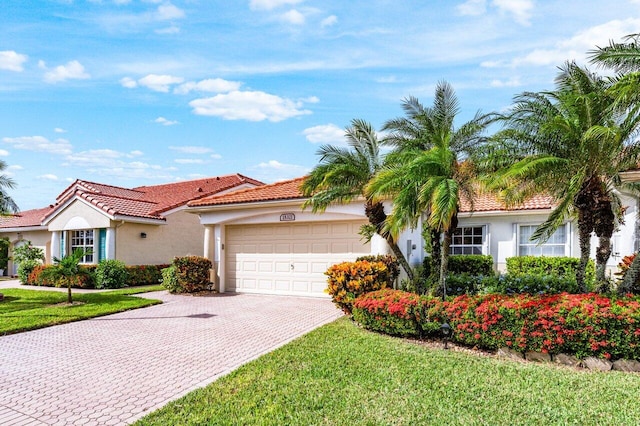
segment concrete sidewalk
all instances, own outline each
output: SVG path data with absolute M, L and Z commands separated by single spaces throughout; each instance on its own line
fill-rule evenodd
M 206 297 L 176 296 L 161 291 L 141 296 L 162 299 L 164 304 L 103 317 L 19 334 L 0 337 L 0 425 L 124 425 L 132 422 L 172 400 L 213 381 L 243 364 L 341 316 L 341 312 L 327 299 L 321 299 L 258 295 L 217 295 Z

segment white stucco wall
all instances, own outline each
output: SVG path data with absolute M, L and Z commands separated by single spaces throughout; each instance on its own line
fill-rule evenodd
M 61 211 L 52 219 L 48 222 L 47 226 L 50 231 L 90 229 L 106 228 L 111 226 L 111 221 L 107 215 L 96 208 L 80 200 L 74 200 Z
M 32 245 L 35 247 L 41 248 L 45 254 L 45 263 L 51 263 L 51 234 L 45 230 L 33 230 L 29 231 L 22 231 L 0 232 L 0 238 L 8 238 L 11 244 L 9 248 L 9 254 L 11 257 L 13 248 L 17 244 L 19 244 L 24 241 L 31 241 Z M 6 275 L 15 275 L 17 271 L 17 265 L 11 259 L 8 264 Z

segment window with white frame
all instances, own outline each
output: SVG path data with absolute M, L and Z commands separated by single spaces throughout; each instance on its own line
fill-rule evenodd
M 78 249 L 83 250 L 88 253 L 81 259 L 81 263 L 93 263 L 94 258 L 93 254 L 94 244 L 94 230 L 77 230 L 75 231 L 71 231 L 70 246 L 70 253 L 72 253 Z
M 484 254 L 484 249 L 486 237 L 486 226 L 483 225 L 479 226 L 475 226 L 457 227 L 453 234 L 450 249 L 450 254 L 475 254 L 479 255 Z
M 565 256 L 568 238 L 566 225 L 560 226 L 545 243 L 541 244 L 534 240 L 532 242 L 531 237 L 537 229 L 538 225 L 520 225 L 518 228 L 519 232 L 518 239 L 519 244 L 518 251 L 518 256 L 525 256 L 529 255 L 538 256 Z

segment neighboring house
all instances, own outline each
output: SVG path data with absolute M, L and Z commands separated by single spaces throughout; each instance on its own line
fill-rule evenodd
M 91 253 L 82 258 L 85 264 L 97 263 L 103 259 L 117 259 L 129 264 L 158 264 L 169 263 L 174 256 L 202 254 L 203 229 L 196 216 L 186 212 L 186 205 L 189 201 L 238 189 L 255 187 L 263 183 L 239 174 L 229 175 L 167 184 L 139 187 L 130 189 L 81 180 L 77 180 L 62 192 L 56 199 L 56 203 L 48 208 L 26 211 L 12 216 L 0 217 L 0 237 L 7 237 L 14 247 L 29 239 L 34 245 L 45 249 L 46 259 L 49 264 L 53 257 L 61 257 L 77 249 L 89 249 Z
M 304 177 L 292 180 L 203 198 L 189 202 L 190 211 L 199 215 L 201 224 L 205 226 L 204 243 L 204 255 L 214 262 L 218 289 L 222 291 L 314 296 L 322 296 L 326 285 L 325 270 L 334 263 L 351 260 L 361 255 L 390 253 L 383 238 L 375 237 L 371 243 L 364 243 L 358 232 L 361 225 L 367 223 L 363 202 L 330 206 L 323 214 L 315 214 L 308 210 L 302 211 L 301 207 L 306 199 L 298 189 Z M 496 270 L 504 271 L 507 257 L 523 255 L 579 256 L 577 229 L 572 223 L 567 223 L 557 231 L 549 241 L 541 246 L 529 240 L 529 235 L 547 218 L 553 207 L 550 197 L 537 196 L 517 208 L 507 209 L 490 195 L 481 195 L 474 202 L 472 213 L 470 203 L 462 202 L 458 228 L 451 247 L 452 254 L 489 254 L 493 256 Z M 634 247 L 637 209 L 635 197 L 621 195 L 626 207 L 625 224 L 613 236 L 614 253 L 609 263 L 610 270 L 614 270 L 621 256 L 631 253 Z M 400 236 L 398 244 L 412 265 L 418 264 L 426 256 L 420 229 L 406 231 Z M 594 236 L 591 247 L 594 252 L 598 241 Z

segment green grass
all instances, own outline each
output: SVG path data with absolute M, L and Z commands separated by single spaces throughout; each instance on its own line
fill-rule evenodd
M 105 292 L 93 293 L 73 294 L 73 301 L 83 303 L 71 305 L 64 305 L 67 299 L 67 292 L 44 291 L 20 289 L 4 289 L 0 292 L 6 297 L 0 304 L 0 335 L 16 333 L 100 316 L 161 303 L 161 301 L 129 296 L 131 294 L 147 291 L 142 288 L 132 288 Z
M 244 366 L 207 387 L 195 391 L 140 420 L 136 425 L 468 425 L 603 425 L 640 424 L 640 405 L 636 402 L 640 391 L 640 376 L 615 372 L 599 373 L 528 363 L 521 363 L 427 347 L 362 330 L 346 319 L 340 319 Z
M 148 292 L 162 291 L 167 290 L 162 285 L 158 284 L 156 285 L 150 285 L 134 287 L 129 287 L 121 289 L 111 290 L 105 290 L 110 294 L 131 295 Z

